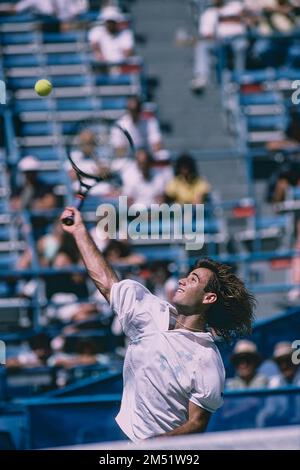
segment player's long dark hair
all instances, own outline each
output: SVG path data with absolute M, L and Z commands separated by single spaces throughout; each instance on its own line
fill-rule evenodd
M 213 329 L 215 333 L 226 341 L 229 342 L 237 337 L 248 335 L 252 332 L 252 324 L 255 316 L 254 311 L 256 305 L 256 301 L 254 297 L 246 288 L 243 282 L 237 276 L 232 273 L 231 267 L 214 261 L 209 259 L 203 259 L 197 263 L 196 268 L 207 268 L 213 273 L 204 290 L 206 292 L 212 292 L 217 294 L 217 300 L 209 309 L 206 313 L 207 326 Z

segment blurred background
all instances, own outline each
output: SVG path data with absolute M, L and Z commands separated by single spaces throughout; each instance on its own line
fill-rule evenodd
M 300 371 L 294 341 L 300 339 L 300 112 L 295 95 L 300 77 L 300 0 L 207 1 L 203 0 L 56 0 L 27 0 L 15 1 L 0 0 L 0 78 L 6 85 L 6 100 L 0 106 L 0 338 L 3 342 L 0 357 L 0 449 L 28 449 L 119 440 L 114 420 L 119 408 L 122 389 L 122 367 L 127 343 L 109 307 L 87 277 L 74 241 L 61 231 L 58 219 L 63 207 L 72 202 L 76 176 L 66 166 L 66 144 L 77 121 L 92 116 L 119 122 L 132 134 L 137 150 L 133 161 L 122 160 L 122 143 L 114 139 L 115 159 L 103 163 L 121 174 L 118 186 L 102 182 L 83 204 L 83 217 L 97 245 L 122 277 L 137 279 L 157 295 L 170 301 L 179 278 L 203 255 L 229 264 L 258 298 L 257 319 L 252 336 L 231 345 L 218 343 L 227 371 L 225 404 L 211 419 L 208 432 L 300 425 Z M 117 206 L 119 195 L 149 206 L 154 202 L 205 203 L 205 246 L 199 251 L 186 251 L 183 243 L 170 240 L 110 240 L 96 231 L 96 207 L 105 201 Z M 80 132 L 73 150 L 76 161 L 88 166 L 97 142 L 92 132 Z M 53 84 L 53 92 L 43 99 L 33 91 L 36 80 L 47 77 Z M 164 231 L 163 222 L 158 221 L 160 233 Z M 194 228 L 192 219 L 186 231 Z

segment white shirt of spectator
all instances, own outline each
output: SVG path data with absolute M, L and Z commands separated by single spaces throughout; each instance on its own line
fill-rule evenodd
M 145 180 L 143 177 L 141 172 L 138 168 L 136 162 L 133 162 L 121 171 L 122 183 L 123 181 L 122 193 L 123 195 L 133 199 L 135 203 L 143 204 L 148 207 L 152 204 L 157 203 L 156 199 L 164 194 L 165 186 L 166 186 L 165 175 L 154 169 L 150 170 L 151 177 L 150 180 Z
M 211 36 L 219 38 L 225 38 L 237 36 L 246 34 L 246 29 L 243 23 L 234 21 L 228 21 L 224 22 L 220 21 L 222 17 L 224 18 L 234 16 L 240 16 L 243 11 L 243 5 L 238 1 L 232 1 L 222 7 L 218 8 L 214 7 L 209 8 L 201 15 L 199 23 L 199 30 L 200 36 L 206 37 L 207 36 Z
M 146 147 L 152 147 L 161 143 L 162 137 L 158 122 L 155 117 L 145 118 L 142 116 L 137 123 L 133 122 L 133 121 L 129 113 L 127 113 L 118 120 L 118 124 L 123 128 L 128 131 L 132 138 L 136 148 Z M 124 135 L 116 129 L 113 129 L 112 136 L 112 143 L 115 148 L 122 147 L 125 145 L 127 146 Z
M 27 10 L 31 10 L 31 9 L 35 12 L 45 15 L 52 15 L 56 17 L 61 21 L 65 21 L 73 18 L 79 14 L 87 11 L 88 5 L 87 0 L 22 0 L 16 4 L 16 11 L 20 13 Z
M 151 294 L 144 286 L 135 281 L 124 280 L 112 286 L 110 302 L 113 311 L 117 314 L 124 332 L 130 341 L 126 354 L 123 374 L 124 384 L 121 408 L 116 420 L 123 431 L 132 441 L 137 441 L 170 431 L 187 421 L 189 401 L 211 412 L 216 411 L 223 403 L 222 395 L 224 386 L 225 372 L 221 357 L 210 333 L 199 333 L 183 329 L 169 330 L 169 325 L 177 311 L 168 303 Z
M 121 31 L 119 34 L 115 35 L 110 34 L 104 26 L 100 25 L 95 27 L 91 29 L 88 35 L 88 39 L 91 44 L 95 44 L 99 45 L 105 61 L 112 62 L 123 62 L 126 58 L 125 52 L 134 48 L 134 40 L 132 31 L 128 29 Z
M 50 0 L 20 0 L 15 6 L 15 8 L 18 13 L 22 13 L 23 11 L 30 10 L 32 9 L 34 12 L 46 15 L 52 15 L 53 13 L 53 8 L 52 1 Z
M 278 375 L 272 376 L 269 381 L 269 388 L 274 388 L 285 387 L 289 385 L 283 375 L 279 374 Z M 291 385 L 300 387 L 300 367 L 299 367 L 295 375 Z

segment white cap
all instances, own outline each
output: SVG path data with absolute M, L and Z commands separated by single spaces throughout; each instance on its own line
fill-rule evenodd
M 109 7 L 106 7 L 102 10 L 100 15 L 100 19 L 105 22 L 106 21 L 112 21 L 119 22 L 124 20 L 124 18 L 120 10 L 116 7 L 112 6 L 107 6 Z
M 40 161 L 34 156 L 26 156 L 19 162 L 18 166 L 19 170 L 24 171 L 22 172 L 38 171 L 40 167 Z
M 242 354 L 258 354 L 258 352 L 256 344 L 251 341 L 247 340 L 241 340 L 236 343 L 236 344 L 233 351 L 233 355 Z
M 291 343 L 286 341 L 284 341 L 276 344 L 274 348 L 273 357 L 275 359 L 286 356 L 290 356 L 291 355 L 293 351 Z

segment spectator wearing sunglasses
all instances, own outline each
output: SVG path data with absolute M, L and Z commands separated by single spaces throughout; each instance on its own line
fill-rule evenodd
M 235 346 L 231 357 L 231 361 L 235 368 L 237 374 L 232 378 L 226 380 L 226 388 L 232 390 L 264 388 L 268 386 L 268 379 L 263 375 L 257 372 L 257 370 L 261 362 L 261 357 L 256 346 L 253 342 L 246 340 L 240 340 Z

